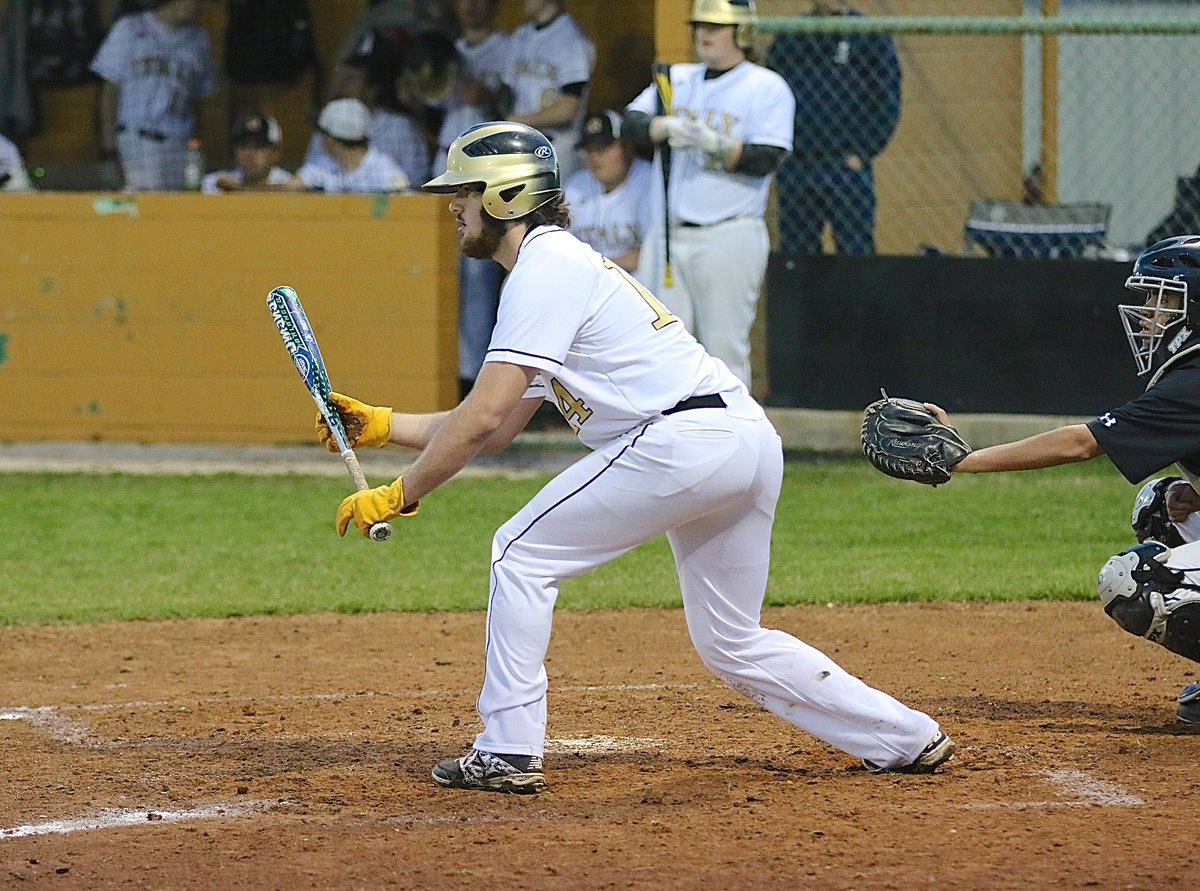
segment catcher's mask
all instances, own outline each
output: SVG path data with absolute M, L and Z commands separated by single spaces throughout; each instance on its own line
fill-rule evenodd
M 736 45 L 743 50 L 752 48 L 757 32 L 757 18 L 754 0 L 693 0 L 691 16 L 689 20 L 690 25 L 701 23 L 735 26 L 734 40 Z
M 484 123 L 471 127 L 454 140 L 448 151 L 446 172 L 424 184 L 422 191 L 449 194 L 464 186 L 476 185 L 483 189 L 483 207 L 491 217 L 501 220 L 517 219 L 528 214 L 562 194 L 558 165 L 554 149 L 548 139 L 539 131 L 520 123 L 502 121 Z
M 1140 254 L 1125 285 L 1128 289 L 1145 293 L 1146 297 L 1142 305 L 1120 305 L 1118 309 L 1140 376 L 1148 373 L 1154 364 L 1155 354 L 1165 340 L 1168 355 L 1175 355 L 1200 329 L 1200 305 L 1194 306 L 1189 303 L 1189 286 L 1200 286 L 1200 236 L 1172 237 L 1156 243 Z

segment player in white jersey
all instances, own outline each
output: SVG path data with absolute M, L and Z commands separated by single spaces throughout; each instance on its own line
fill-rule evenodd
M 403 414 L 338 395 L 334 397 L 354 445 L 393 443 L 422 451 L 404 475 L 389 485 L 357 492 L 341 502 L 336 519 L 341 535 L 353 522 L 365 536 L 372 522 L 417 515 L 419 501 L 457 473 L 479 452 L 501 450 L 523 429 L 543 399 L 552 401 L 591 452 L 547 484 L 493 539 L 484 682 L 477 705 L 484 726 L 468 755 L 439 762 L 432 776 L 442 786 L 500 792 L 539 792 L 546 786 L 542 764 L 547 719 L 545 658 L 560 580 L 586 572 L 665 532 L 674 553 L 690 635 L 705 665 L 738 691 L 779 716 L 883 771 L 930 772 L 952 755 L 954 745 L 933 719 L 864 684 L 819 652 L 784 632 L 764 629 L 758 620 L 767 582 L 771 530 L 783 472 L 781 441 L 761 408 L 724 364 L 707 353 L 660 301 L 618 266 L 570 235 L 554 151 L 542 133 L 513 122 L 493 122 L 467 130 L 451 147 L 446 173 L 424 185 L 426 191 L 449 194 L 463 253 L 492 257 L 509 270 L 491 346 L 476 386 L 454 410 L 437 414 Z M 328 426 L 317 424 L 320 438 L 336 451 Z
M 582 152 L 585 169 L 576 172 L 565 184 L 566 199 L 571 211 L 572 232 L 581 240 L 629 272 L 636 272 L 642 242 L 650 226 L 653 186 L 651 166 L 649 162 L 634 155 L 633 147 L 621 137 L 622 117 L 612 110 L 604 110 L 586 119 L 577 148 Z
M 510 119 L 538 129 L 550 139 L 557 152 L 564 182 L 579 166 L 573 146 L 587 110 L 590 80 L 595 62 L 595 47 L 576 20 L 564 10 L 562 0 L 523 0 L 524 11 L 530 20 L 513 31 L 503 79 L 512 96 Z
M 124 16 L 115 23 L 93 60 L 90 69 L 105 80 L 101 94 L 101 149 L 119 156 L 128 191 L 185 189 L 187 144 L 195 129 L 198 101 L 214 92 L 215 82 L 208 33 L 196 24 L 203 0 L 159 0 L 152 11 Z
M 371 112 L 359 99 L 342 98 L 326 103 L 318 117 L 317 126 L 325 151 L 333 161 L 332 165 L 305 162 L 284 189 L 315 190 L 330 193 L 358 193 L 404 191 L 410 185 L 407 177 L 392 158 L 371 146 L 369 140 Z
M 672 107 L 660 109 L 653 83 L 627 107 L 626 135 L 642 143 L 660 146 L 654 163 L 660 183 L 663 151 L 670 147 L 671 168 L 665 208 L 660 189 L 654 234 L 642 250 L 639 279 L 654 285 L 663 301 L 678 314 L 710 352 L 724 360 L 743 382 L 750 384 L 750 335 L 769 252 L 768 233 L 764 219 L 771 177 L 792 146 L 795 104 L 792 91 L 780 76 L 748 60 L 756 20 L 752 0 L 694 0 L 691 24 L 699 64 L 671 65 Z M 672 285 L 665 285 L 665 242 L 662 228 L 669 223 Z
M 231 140 L 234 147 L 235 168 L 215 171 L 204 176 L 201 182 L 201 193 L 216 194 L 239 191 L 254 191 L 287 184 L 293 175 L 278 165 L 281 154 L 282 131 L 277 121 L 269 116 L 256 113 L 241 117 L 233 131 Z

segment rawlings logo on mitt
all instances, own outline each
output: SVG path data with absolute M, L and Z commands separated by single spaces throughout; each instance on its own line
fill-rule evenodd
M 935 486 L 950 481 L 952 469 L 972 451 L 954 427 L 941 423 L 923 404 L 911 400 L 889 397 L 884 393 L 883 398 L 873 403 L 865 410 L 861 434 L 863 452 L 872 465 L 889 476 Z

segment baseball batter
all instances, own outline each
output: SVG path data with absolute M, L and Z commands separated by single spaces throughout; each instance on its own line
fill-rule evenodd
M 1200 235 L 1173 237 L 1150 246 L 1137 259 L 1125 287 L 1141 294 L 1145 303 L 1119 306 L 1122 322 L 1140 374 L 1151 376 L 1144 393 L 1084 424 L 1067 425 L 1020 441 L 976 450 L 954 466 L 953 473 L 980 473 L 1036 469 L 1087 460 L 1106 454 L 1127 480 L 1134 483 L 1175 463 L 1183 477 L 1148 481 L 1142 488 L 1134 504 L 1132 524 L 1140 544 L 1110 558 L 1099 572 L 1098 591 L 1105 612 L 1126 631 L 1148 639 L 1194 662 L 1200 662 L 1200 304 L 1194 299 L 1200 288 Z M 1200 684 L 1197 680 L 1178 695 L 1177 718 L 1184 723 L 1200 723 Z M 926 403 L 943 423 L 950 423 L 942 408 Z
M 638 280 L 654 284 L 663 299 L 712 354 L 724 360 L 744 383 L 750 383 L 750 335 L 769 252 L 769 238 L 764 218 L 771 177 L 792 145 L 795 107 L 793 94 L 782 77 L 746 59 L 752 45 L 756 20 L 752 0 L 694 0 L 691 23 L 698 63 L 671 66 L 672 105 L 667 114 L 657 114 L 656 88 L 652 83 L 627 108 L 626 135 L 644 145 L 657 145 L 655 182 L 661 182 L 662 146 L 670 145 L 672 158 L 666 206 L 660 199 L 655 216 L 655 231 L 642 248 Z M 663 227 L 669 224 L 673 285 L 666 286 Z
M 562 0 L 523 0 L 524 11 L 530 20 L 516 29 L 511 36 L 502 80 L 512 93 L 510 119 L 537 128 L 547 135 L 556 148 L 564 182 L 579 167 L 573 145 L 587 109 L 590 77 L 595 63 L 595 46 L 574 18 L 564 11 Z
M 128 191 L 184 190 L 187 141 L 194 133 L 198 101 L 216 90 L 208 33 L 197 24 L 203 0 L 160 0 L 153 10 L 118 18 L 93 60 L 91 70 L 105 80 L 101 93 L 101 135 L 103 151 L 118 154 Z
M 493 539 L 483 687 L 476 705 L 484 726 L 467 755 L 442 761 L 432 770 L 435 781 L 446 787 L 503 792 L 537 792 L 546 787 L 542 763 L 547 721 L 545 656 L 560 580 L 587 572 L 665 531 L 675 557 L 689 632 L 703 662 L 732 687 L 782 718 L 882 770 L 930 772 L 950 757 L 955 746 L 932 719 L 873 689 L 788 633 L 762 628 L 758 619 L 767 581 L 771 530 L 783 469 L 781 442 L 763 411 L 723 363 L 708 355 L 671 312 L 631 276 L 570 234 L 554 151 L 542 133 L 520 124 L 496 121 L 466 130 L 451 147 L 446 172 L 423 186 L 426 191 L 450 194 L 461 250 L 470 256 L 492 257 L 509 271 L 490 348 L 475 387 L 453 411 L 430 415 L 405 414 L 334 396 L 355 445 L 393 443 L 422 451 L 405 474 L 390 485 L 357 492 L 339 506 L 336 525 L 343 535 L 352 522 L 364 533 L 377 521 L 417 515 L 418 503 L 483 451 L 501 450 L 526 425 L 543 399 L 552 402 L 591 452 L 547 484 Z M 327 425 L 317 425 L 325 444 L 333 443 Z

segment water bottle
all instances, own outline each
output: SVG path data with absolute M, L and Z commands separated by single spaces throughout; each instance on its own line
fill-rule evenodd
M 184 176 L 186 190 L 195 191 L 200 190 L 204 169 L 204 160 L 201 148 L 201 141 L 195 137 L 188 141 L 185 162 Z

